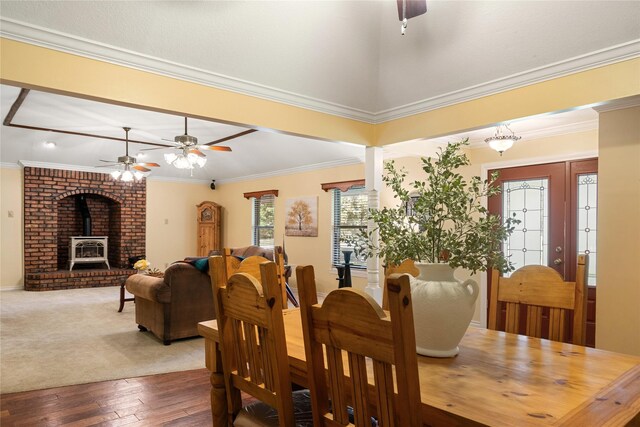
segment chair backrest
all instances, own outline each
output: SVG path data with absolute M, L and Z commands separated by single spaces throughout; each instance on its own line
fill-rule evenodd
M 333 290 L 319 306 L 318 304 L 313 266 L 298 266 L 296 272 L 299 292 L 307 367 L 314 421 L 314 426 L 350 426 L 347 405 L 353 406 L 355 426 L 371 427 L 371 416 L 375 416 L 381 426 L 411 427 L 421 425 L 420 395 L 414 327 L 409 278 L 405 275 L 391 276 L 388 280 L 390 316 L 368 295 L 357 289 L 345 288 Z M 395 369 L 397 395 L 394 394 L 393 365 Z M 369 383 L 367 370 L 373 372 L 373 384 Z M 327 366 L 325 366 L 323 345 L 326 351 Z M 346 368 L 349 372 L 349 378 L 345 378 Z
M 588 257 L 582 254 L 578 256 L 575 282 L 565 282 L 560 275 L 550 267 L 534 265 L 522 267 L 511 274 L 509 278 L 501 277 L 497 270 L 492 271 L 491 293 L 488 328 L 498 330 L 501 316 L 502 305 L 506 305 L 506 314 L 504 332 L 519 333 L 521 307 L 526 308 L 526 315 L 525 334 L 534 337 L 543 337 L 543 310 L 548 308 L 548 338 L 555 341 L 567 341 L 566 333 L 568 312 L 573 312 L 572 344 L 585 345 L 586 337 L 586 315 L 587 293 L 586 282 Z
M 395 274 L 399 274 L 406 273 L 410 274 L 416 278 L 419 274 L 419 269 L 415 266 L 415 262 L 411 259 L 405 259 L 401 264 L 397 265 L 390 264 L 385 267 L 385 276 L 383 292 L 382 307 L 385 310 L 389 310 L 388 293 L 386 283 L 387 285 L 387 279 L 390 275 Z
M 227 279 L 227 269 L 223 257 L 214 256 L 209 259 L 212 286 L 217 314 L 222 360 L 230 419 L 235 418 L 241 408 L 240 391 L 243 391 L 276 408 L 281 426 L 294 426 L 292 394 L 282 311 L 282 299 L 278 281 L 276 264 L 266 260 L 262 263 L 256 264 L 249 258 L 240 263 L 238 270 Z M 260 281 L 254 275 L 242 270 L 254 270 L 258 265 Z
M 260 273 L 259 266 L 262 262 L 271 261 L 261 256 L 252 256 L 242 259 L 232 255 L 232 249 L 225 247 L 223 253 L 224 257 L 225 269 L 228 279 L 232 275 L 239 272 L 245 272 L 260 280 Z M 277 269 L 278 282 L 281 290 L 283 305 L 283 309 L 288 307 L 284 261 L 284 255 L 281 247 L 277 246 L 274 251 L 274 259 Z

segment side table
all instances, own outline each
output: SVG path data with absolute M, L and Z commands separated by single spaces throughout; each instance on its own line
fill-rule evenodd
M 126 298 L 125 297 L 125 289 L 126 279 L 124 279 L 121 285 L 120 290 L 120 305 L 118 311 L 118 312 L 122 312 L 125 302 L 130 301 L 134 301 L 135 299 L 134 297 Z

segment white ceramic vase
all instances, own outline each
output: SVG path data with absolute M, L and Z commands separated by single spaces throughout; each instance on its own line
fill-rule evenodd
M 419 277 L 411 279 L 411 285 L 417 352 L 422 355 L 434 357 L 452 357 L 458 354 L 459 350 L 458 345 L 465 333 L 472 319 L 479 290 L 478 284 L 471 279 L 461 282 L 454 278 L 454 269 L 447 264 L 415 263 L 416 267 L 420 270 Z

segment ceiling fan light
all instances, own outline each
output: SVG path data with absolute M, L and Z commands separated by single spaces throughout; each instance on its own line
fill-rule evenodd
M 115 179 L 117 180 L 120 176 L 121 175 L 121 171 L 116 170 L 112 172 L 111 171 L 111 176 Z
M 136 171 L 133 173 L 136 180 L 139 181 L 144 177 L 144 175 L 143 173 L 139 171 Z
M 122 173 L 121 180 L 121 181 L 125 182 L 129 182 L 133 181 L 134 177 L 133 173 L 131 171 L 127 170 L 126 170 Z
M 189 163 L 193 164 L 197 162 L 198 157 L 196 154 L 192 153 L 188 153 L 186 157 L 189 162 Z
M 207 160 L 206 157 L 198 157 L 196 160 L 196 164 L 197 162 L 198 166 L 202 168 L 206 164 Z
M 173 164 L 176 168 L 181 169 L 191 169 L 192 165 L 189 161 L 187 157 L 183 156 L 179 156 L 174 162 Z
M 176 154 L 172 153 L 166 153 L 165 155 L 164 153 L 164 158 L 167 164 L 171 164 L 176 160 L 178 156 Z

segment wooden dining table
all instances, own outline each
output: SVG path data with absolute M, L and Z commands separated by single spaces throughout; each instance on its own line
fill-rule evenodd
M 451 358 L 435 358 L 418 356 L 422 418 L 425 425 L 438 426 L 472 425 L 513 426 L 563 425 L 574 426 L 640 426 L 640 357 L 490 330 L 470 326 L 461 342 L 459 355 Z M 216 320 L 199 322 L 198 330 L 205 339 L 206 366 L 211 373 L 211 406 L 214 426 L 228 426 L 225 388 L 219 349 L 219 337 Z M 284 319 L 292 381 L 303 386 L 307 386 L 307 373 L 301 321 L 299 308 L 284 311 Z

